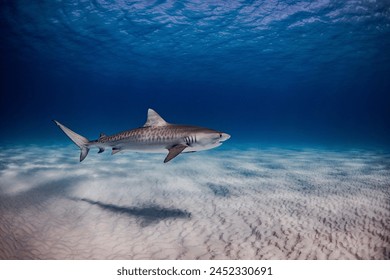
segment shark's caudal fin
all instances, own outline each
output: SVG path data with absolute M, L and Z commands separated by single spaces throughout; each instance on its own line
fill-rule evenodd
M 81 151 L 80 156 L 80 162 L 84 160 L 86 157 L 89 151 L 89 146 L 88 148 L 89 141 L 88 139 L 76 133 L 60 123 L 58 121 L 54 120 L 53 120 L 68 137 L 79 147 Z

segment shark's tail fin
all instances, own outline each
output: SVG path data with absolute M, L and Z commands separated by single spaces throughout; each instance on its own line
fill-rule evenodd
M 88 154 L 89 150 L 89 140 L 86 138 L 76 133 L 60 123 L 58 121 L 54 120 L 53 120 L 68 137 L 79 147 L 81 151 L 80 156 L 80 162 L 84 160 Z

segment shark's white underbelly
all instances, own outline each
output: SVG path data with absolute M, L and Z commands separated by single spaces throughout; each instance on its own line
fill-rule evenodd
M 175 145 L 181 144 L 185 143 L 180 141 L 174 142 L 143 142 L 123 141 L 125 142 L 109 143 L 103 143 L 105 144 L 100 143 L 96 146 L 107 148 L 111 148 L 118 149 L 122 151 L 126 150 L 131 151 L 150 153 L 166 153 L 168 149 Z M 184 153 L 200 151 L 210 149 L 215 147 L 210 147 L 198 145 L 194 146 L 189 146 L 182 152 Z

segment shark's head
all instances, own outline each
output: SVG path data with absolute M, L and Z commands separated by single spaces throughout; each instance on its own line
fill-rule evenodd
M 206 130 L 208 131 L 203 131 L 199 133 L 198 132 L 196 136 L 197 138 L 197 146 L 203 150 L 211 149 L 220 146 L 223 142 L 227 140 L 231 137 L 229 134 L 212 130 Z
M 221 143 L 227 140 L 231 137 L 230 135 L 226 133 L 220 132 L 218 136 L 219 136 L 219 140 L 217 140 Z

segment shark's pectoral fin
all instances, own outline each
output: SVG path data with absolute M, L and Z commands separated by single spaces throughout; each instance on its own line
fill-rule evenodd
M 99 149 L 98 153 L 101 153 L 105 151 L 105 149 L 101 147 L 99 147 Z
M 121 151 L 121 149 L 117 148 L 112 148 L 112 153 L 111 154 L 113 155 Z
M 164 161 L 164 163 L 165 163 L 171 160 L 181 153 L 184 149 L 188 147 L 187 145 L 179 144 L 168 149 L 169 151 L 169 152 L 167 156 Z

